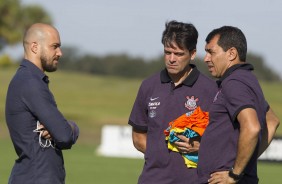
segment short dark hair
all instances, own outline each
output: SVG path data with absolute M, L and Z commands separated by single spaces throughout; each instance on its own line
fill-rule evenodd
M 226 51 L 232 47 L 234 47 L 237 49 L 240 61 L 246 62 L 247 48 L 247 43 L 246 38 L 243 33 L 239 28 L 231 26 L 222 26 L 224 27 L 217 28 L 210 32 L 206 38 L 206 43 L 209 43 L 215 36 L 219 35 L 218 43 L 217 44 L 225 51 Z
M 179 48 L 184 49 L 191 51 L 195 49 L 196 49 L 197 42 L 198 36 L 198 32 L 194 25 L 190 23 L 176 22 L 178 21 L 172 20 L 174 21 L 166 22 L 165 26 L 165 30 L 163 32 L 162 39 L 162 43 L 164 46 L 173 47 L 172 43 L 175 42 Z

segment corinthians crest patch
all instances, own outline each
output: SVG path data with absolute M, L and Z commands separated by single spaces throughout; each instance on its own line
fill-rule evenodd
M 191 98 L 188 96 L 186 96 L 187 102 L 186 100 L 185 106 L 188 110 L 192 111 L 196 109 L 197 107 L 197 101 L 200 99 L 196 98 L 196 100 L 194 96 L 191 96 Z

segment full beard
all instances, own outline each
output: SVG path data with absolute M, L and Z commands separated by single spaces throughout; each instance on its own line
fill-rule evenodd
M 53 62 L 55 61 L 48 62 L 48 60 L 45 56 L 41 56 L 41 58 L 40 58 L 43 71 L 49 72 L 53 72 L 57 70 L 57 65 Z

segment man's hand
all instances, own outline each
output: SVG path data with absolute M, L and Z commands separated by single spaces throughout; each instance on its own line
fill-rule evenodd
M 52 140 L 52 138 L 47 129 L 45 129 L 45 127 L 40 123 L 38 126 L 38 131 L 39 129 L 42 133 L 41 136 L 42 138 Z
M 229 171 L 219 171 L 221 172 L 216 172 L 211 174 L 211 178 L 208 180 L 209 184 L 235 184 L 236 182 L 233 178 L 229 177 Z
M 200 145 L 200 137 L 190 138 L 190 139 L 186 137 L 185 136 L 180 134 L 176 134 L 176 136 L 181 140 L 174 143 L 177 147 L 180 153 L 186 154 L 189 153 L 193 153 L 198 152 Z

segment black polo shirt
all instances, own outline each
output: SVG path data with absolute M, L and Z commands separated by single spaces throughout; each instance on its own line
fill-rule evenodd
M 170 121 L 174 120 L 185 113 L 193 111 L 196 107 L 200 106 L 203 111 L 208 111 L 209 105 L 211 104 L 217 90 L 216 82 L 200 73 L 194 65 L 191 65 L 193 70 L 183 83 L 175 87 L 166 70 L 160 72 L 143 81 L 141 85 L 129 119 L 129 124 L 135 128 L 135 129 L 147 132 L 147 147 L 145 155 L 145 162 L 143 170 L 138 183 L 141 184 L 155 184 L 159 183 L 164 184 L 169 184 L 173 183 L 182 184 L 193 183 L 196 179 L 196 169 L 188 169 L 185 164 L 183 159 L 180 153 L 169 151 L 165 139 L 164 130 L 167 128 Z
M 265 125 L 265 117 L 269 107 L 265 99 L 258 81 L 251 71 L 254 68 L 249 64 L 238 64 L 229 68 L 224 75 L 218 82 L 219 90 L 210 109 L 210 122 L 202 138 L 199 152 L 198 175 L 200 180 L 199 183 L 207 183 L 211 173 L 218 171 L 229 170 L 234 164 L 236 156 L 239 133 L 239 123 L 237 120 L 237 116 L 241 110 L 248 108 L 252 108 L 256 110 L 262 129 Z M 251 179 L 252 183 L 257 183 L 257 164 L 258 144 L 254 153 L 244 172 L 245 172 L 245 176 L 240 182 Z
M 63 160 L 62 149 L 69 149 L 75 142 L 78 136 L 78 127 L 72 122 L 75 127 L 75 131 L 73 132 L 70 125 L 57 108 L 54 98 L 48 87 L 48 78 L 41 70 L 28 60 L 23 60 L 19 68 L 10 83 L 7 94 L 6 103 L 6 121 L 14 147 L 18 157 L 12 170 L 9 183 L 16 184 L 59 184 L 64 183 L 65 177 L 64 161 Z M 51 135 L 56 145 L 56 149 L 51 147 L 45 148 L 40 147 L 38 133 L 32 131 L 36 129 L 37 121 L 39 121 L 44 125 Z

